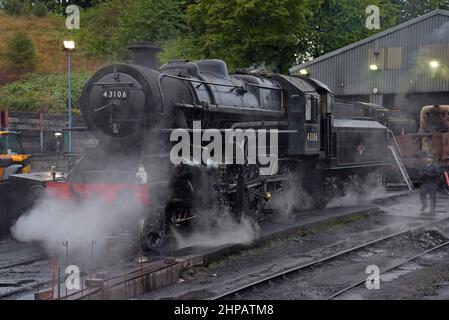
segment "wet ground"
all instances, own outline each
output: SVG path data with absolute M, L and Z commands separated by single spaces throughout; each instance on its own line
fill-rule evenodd
M 27 288 L 31 288 L 37 286 L 37 282 L 44 282 L 51 278 L 49 263 L 43 250 L 38 245 L 34 245 L 19 243 L 11 239 L 0 241 L 0 298 L 22 291 Z
M 305 270 L 296 276 L 289 276 L 287 280 L 282 279 L 281 283 L 275 283 L 273 286 L 269 285 L 257 288 L 259 289 L 242 295 L 238 299 L 274 299 L 278 298 L 283 299 L 326 299 L 355 283 L 364 282 L 359 286 L 368 292 L 365 282 L 369 275 L 365 272 L 368 266 L 376 266 L 381 270 L 385 270 L 401 263 L 404 261 L 421 253 L 422 249 L 428 249 L 448 241 L 448 238 L 435 230 L 433 232 L 415 233 L 378 244 L 342 257 L 322 265 L 318 265 L 313 268 Z M 382 281 L 388 280 L 392 281 L 394 277 L 388 278 L 386 274 Z M 414 283 L 409 283 L 408 288 L 413 287 Z M 385 291 L 382 284 L 379 291 Z M 396 273 L 396 278 L 403 274 Z M 444 227 L 449 228 L 449 223 Z M 391 276 L 395 273 L 393 270 Z
M 203 268 L 198 268 L 185 273 L 179 283 L 145 295 L 140 299 L 196 299 L 209 298 L 261 278 L 287 269 L 291 267 L 307 263 L 382 237 L 400 231 L 428 222 L 449 216 L 448 212 L 449 198 L 443 194 L 439 195 L 439 206 L 435 216 L 419 213 L 420 206 L 418 195 L 414 194 L 395 203 L 380 205 L 383 212 L 365 217 L 355 217 L 351 220 L 328 224 L 323 224 L 318 227 L 282 240 L 272 242 L 261 248 L 245 251 L 228 257 Z M 378 246 L 347 257 L 333 265 L 326 265 L 324 270 L 317 270 L 293 281 L 285 281 L 278 291 L 273 286 L 247 297 L 249 299 L 323 299 L 340 288 L 359 279 L 366 279 L 366 266 L 377 263 L 381 268 L 399 262 L 424 250 L 428 246 L 438 243 L 449 237 L 448 224 L 441 224 L 442 230 L 405 237 L 384 243 Z M 436 285 L 443 288 L 448 280 L 443 275 Z M 415 276 L 425 282 L 433 282 L 422 275 Z M 424 292 L 418 297 L 427 297 Z M 442 291 L 440 295 L 449 294 Z M 441 267 L 442 273 L 445 267 Z
M 387 272 L 381 274 L 380 288 L 377 290 L 367 290 L 365 285 L 359 286 L 341 295 L 336 299 L 351 300 L 358 299 L 392 300 L 411 299 L 440 300 L 445 300 L 449 299 L 449 247 L 445 247 L 441 249 L 422 256 L 391 271 Z M 434 234 L 423 235 L 420 239 L 422 243 L 427 243 L 430 238 L 438 238 L 443 234 L 445 238 L 449 234 L 447 226 L 441 226 L 437 230 L 433 230 Z
M 361 206 L 342 208 L 331 208 L 321 211 L 311 211 L 280 219 L 269 220 L 262 223 L 258 235 L 282 233 L 283 228 L 301 223 L 309 226 L 304 229 L 299 229 L 294 233 L 290 233 L 275 240 L 266 241 L 254 248 L 250 246 L 229 245 L 224 238 L 224 243 L 209 243 L 205 246 L 193 246 L 180 248 L 167 244 L 165 254 L 181 256 L 202 252 L 211 255 L 223 248 L 235 247 L 236 251 L 229 251 L 228 257 L 212 263 L 207 267 L 192 269 L 183 274 L 179 283 L 145 295 L 140 299 L 181 298 L 205 298 L 251 280 L 301 263 L 305 263 L 365 241 L 373 240 L 382 236 L 435 219 L 418 213 L 419 204 L 417 194 L 396 200 L 376 203 L 384 212 L 379 212 L 376 207 L 368 202 Z M 36 290 L 37 281 L 41 284 L 51 282 L 51 268 L 49 259 L 38 245 L 22 244 L 10 239 L 0 242 L 0 298 L 19 299 L 29 299 Z M 438 217 L 443 217 L 449 200 L 444 197 L 440 202 Z M 370 215 L 352 215 L 347 213 L 364 209 L 370 211 Z M 321 223 L 329 217 L 334 217 L 333 222 Z M 447 280 L 441 277 L 441 289 Z M 77 258 L 71 255 L 72 262 Z M 117 256 L 108 261 L 117 260 Z M 125 266 L 126 261 L 119 260 Z M 448 294 L 442 290 L 441 295 Z M 65 266 L 64 260 L 59 263 Z M 91 265 L 87 261 L 87 269 Z

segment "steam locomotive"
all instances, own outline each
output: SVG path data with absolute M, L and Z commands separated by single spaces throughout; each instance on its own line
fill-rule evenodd
M 87 128 L 99 139 L 99 145 L 85 154 L 61 181 L 46 182 L 45 186 L 54 196 L 75 198 L 98 197 L 113 201 L 135 201 L 143 204 L 145 213 L 139 223 L 139 233 L 142 245 L 145 249 L 155 249 L 161 245 L 168 230 L 194 220 L 200 210 L 215 214 L 227 209 L 239 217 L 244 215 L 258 220 L 273 211 L 273 204 L 287 190 L 300 190 L 310 197 L 315 207 L 324 207 L 329 200 L 343 192 L 348 185 L 360 184 L 368 174 L 381 171 L 391 163 L 388 154 L 388 128 L 375 121 L 364 119 L 338 119 L 333 116 L 333 94 L 326 85 L 308 77 L 283 75 L 258 71 L 229 74 L 226 64 L 220 60 L 205 60 L 194 62 L 179 60 L 169 62 L 158 69 L 156 64 L 158 48 L 151 45 L 139 44 L 130 47 L 134 61 L 128 65 L 120 63 L 108 65 L 95 72 L 85 85 L 81 97 L 81 109 Z M 210 161 L 187 159 L 175 165 L 170 157 L 174 144 L 171 133 L 183 128 L 192 138 L 196 131 L 205 132 L 212 128 L 223 134 L 227 130 L 254 130 L 277 133 L 277 145 L 270 145 L 269 139 L 258 139 L 256 144 L 245 143 L 239 146 L 234 142 L 234 161 L 239 147 L 244 155 L 244 162 Z M 251 148 L 277 153 L 277 168 L 269 175 L 260 175 L 261 164 L 247 161 Z M 199 145 L 191 144 L 191 153 L 208 151 L 208 141 L 201 139 Z M 195 127 L 200 121 L 201 129 Z
M 402 154 L 403 161 L 412 179 L 415 183 L 421 183 L 420 179 L 419 170 L 425 165 L 425 157 L 429 154 L 433 156 L 440 166 L 443 172 L 443 177 L 441 186 L 446 193 L 449 193 L 449 126 L 449 105 L 431 105 L 422 107 L 420 114 L 420 124 L 418 133 L 411 133 L 396 137 L 397 143 Z

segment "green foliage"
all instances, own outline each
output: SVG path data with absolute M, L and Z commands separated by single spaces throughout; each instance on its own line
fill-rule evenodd
M 48 13 L 48 10 L 46 5 L 42 2 L 37 2 L 32 6 L 31 13 L 36 16 L 41 18 L 45 17 Z
M 180 0 L 111 0 L 87 11 L 83 16 L 84 26 L 79 34 L 79 40 L 91 54 L 98 55 L 106 55 L 112 57 L 116 57 L 126 52 L 127 46 L 134 42 L 145 41 L 153 42 L 159 44 L 176 36 L 179 30 L 183 27 L 182 23 L 183 19 Z
M 115 57 L 121 51 L 127 47 L 121 44 L 120 29 L 120 21 L 122 14 L 133 0 L 112 0 L 109 2 L 101 4 L 94 8 L 82 12 L 82 27 L 78 34 L 78 42 L 83 44 L 83 47 L 92 55 L 103 55 L 111 57 Z
M 448 10 L 449 8 L 449 0 L 391 0 L 391 3 L 397 6 L 398 10 L 398 23 L 404 22 L 414 18 L 418 16 L 437 9 L 441 9 Z
M 378 32 L 382 31 L 395 25 L 398 12 L 398 7 L 389 0 L 362 0 L 355 2 L 351 0 L 322 0 L 321 4 L 313 9 L 313 14 L 306 20 L 310 31 L 307 33 L 305 38 L 301 39 L 304 48 L 308 43 L 308 54 L 316 57 L 367 37 Z M 381 26 L 381 30 L 370 30 L 366 28 L 366 8 L 370 5 L 376 5 L 380 8 Z
M 294 55 L 297 50 L 298 39 L 307 31 L 305 27 L 305 19 L 310 12 L 308 9 L 310 4 L 308 0 L 274 0 L 270 1 L 260 0 L 202 0 L 188 7 L 187 14 L 187 20 L 192 32 L 198 52 L 203 56 L 209 58 L 220 58 L 225 60 L 231 68 L 246 67 L 250 65 L 259 65 L 272 66 L 284 73 L 294 62 Z
M 121 60 L 125 55 L 127 46 L 133 42 L 144 41 L 154 42 L 162 46 L 164 51 L 161 55 L 161 63 L 171 59 L 186 58 L 192 60 L 204 58 L 219 58 L 225 60 L 231 69 L 252 66 L 263 66 L 284 72 L 293 64 L 312 57 L 316 57 L 371 35 L 436 8 L 449 8 L 449 0 L 319 0 L 133 0 L 109 0 L 92 7 L 83 13 L 83 28 L 78 33 L 78 39 L 91 55 L 102 55 Z M 366 9 L 370 5 L 378 5 L 381 11 L 381 30 L 370 30 L 365 27 Z M 86 1 L 88 7 L 94 1 Z
M 120 34 L 123 36 L 121 40 L 123 44 L 129 44 L 135 42 L 146 41 L 155 43 L 169 39 L 174 35 L 183 27 L 182 23 L 183 17 L 180 8 L 181 0 L 134 0 L 124 12 L 120 22 Z
M 42 111 L 59 114 L 67 112 L 68 102 L 68 82 L 67 75 L 62 74 L 56 75 L 33 75 L 26 79 L 0 87 L 0 109 L 5 109 L 28 112 L 35 112 Z M 79 101 L 82 89 L 85 82 L 91 74 L 90 72 L 84 72 L 80 73 L 74 73 L 72 76 L 73 91 L 72 92 L 74 99 L 73 104 L 74 112 L 79 114 Z
M 89 8 L 94 7 L 102 3 L 110 1 L 111 0 L 72 0 L 68 2 L 64 1 L 50 0 L 38 0 L 39 2 L 44 3 L 48 10 L 54 13 L 61 14 L 59 15 L 64 15 L 65 13 L 65 9 L 67 5 L 77 5 L 82 8 Z
M 4 0 L 0 1 L 2 9 L 9 15 L 17 15 L 15 16 L 26 15 L 31 13 L 39 17 L 44 17 L 49 11 L 60 15 L 64 15 L 66 6 L 71 5 L 77 5 L 82 8 L 90 8 L 98 5 L 102 3 L 110 1 L 111 0 L 72 0 L 67 3 L 63 1 L 51 0 L 36 0 L 32 1 L 28 0 Z
M 36 51 L 32 40 L 27 34 L 22 32 L 18 32 L 13 35 L 6 43 L 6 51 L 5 55 L 7 62 L 9 68 L 17 74 L 21 74 L 34 71 L 36 67 Z
M 5 0 L 1 1 L 1 8 L 9 15 L 14 15 L 18 16 L 24 14 L 28 5 L 28 1 L 24 0 Z
M 188 34 L 186 35 L 180 35 L 170 40 L 166 41 L 161 44 L 163 51 L 159 55 L 159 62 L 162 64 L 166 63 L 170 60 L 185 59 L 192 61 L 200 59 L 197 48 L 194 45 L 194 41 L 192 37 Z
M 46 1 L 40 1 L 18 0 L 2 0 L 1 3 L 1 7 L 8 15 L 12 15 L 19 16 L 31 14 L 41 18 L 46 16 L 48 12 L 48 7 L 47 9 Z M 62 5 L 55 1 L 52 1 L 53 4 Z

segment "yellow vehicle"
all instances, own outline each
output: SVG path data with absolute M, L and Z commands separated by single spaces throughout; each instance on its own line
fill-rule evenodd
M 30 155 L 25 154 L 20 136 L 18 133 L 7 131 L 0 131 L 0 182 L 8 180 L 9 176 L 13 174 L 22 173 L 30 173 Z

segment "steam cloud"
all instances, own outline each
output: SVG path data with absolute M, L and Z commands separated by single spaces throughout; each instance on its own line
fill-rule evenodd
M 67 249 L 61 244 L 65 241 L 69 241 L 70 255 L 85 262 L 90 253 L 92 241 L 97 241 L 96 249 L 104 251 L 107 237 L 119 230 L 124 230 L 128 227 L 136 225 L 142 211 L 140 205 L 134 201 L 129 203 L 121 203 L 113 206 L 99 199 L 89 199 L 79 202 L 59 200 L 46 197 L 40 201 L 27 213 L 19 218 L 17 222 L 11 229 L 13 235 L 17 240 L 25 242 L 41 242 L 48 254 L 62 257 Z
M 383 186 L 377 183 L 377 178 L 375 174 L 372 174 L 367 177 L 365 181 L 356 187 L 348 190 L 344 196 L 338 197 L 332 200 L 327 204 L 326 208 L 331 208 L 349 206 L 353 206 L 367 204 L 368 202 L 373 200 L 383 193 L 385 190 Z M 357 190 L 353 189 L 357 187 Z
M 210 212 L 205 212 L 201 214 L 197 223 L 197 230 L 191 234 L 187 236 L 175 231 L 174 235 L 177 242 L 178 249 L 197 246 L 202 247 L 217 247 L 222 245 L 237 244 L 246 244 L 251 242 L 256 239 L 260 232 L 260 228 L 258 224 L 250 219 L 245 217 L 237 220 L 233 214 L 228 211 L 221 215 L 213 214 Z
M 300 183 L 289 185 L 283 192 L 276 195 L 272 201 L 271 207 L 276 210 L 281 218 L 292 218 L 294 214 L 300 211 L 308 210 L 313 208 L 313 200 L 309 194 L 301 188 Z

